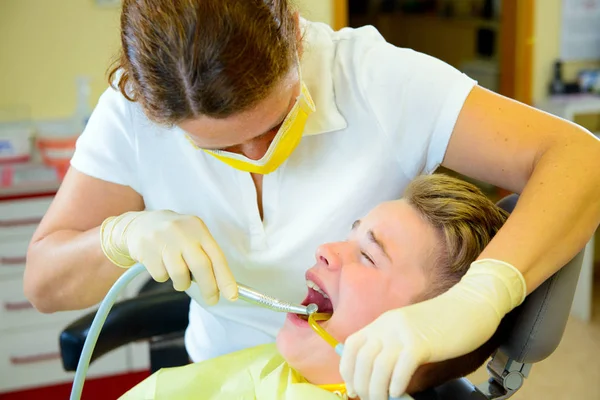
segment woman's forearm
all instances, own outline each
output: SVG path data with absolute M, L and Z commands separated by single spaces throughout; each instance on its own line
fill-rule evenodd
M 124 271 L 110 262 L 104 255 L 100 246 L 99 233 L 99 227 L 84 232 L 72 230 L 62 230 L 54 232 L 31 244 L 28 251 L 24 280 L 25 295 L 35 308 L 44 313 L 87 308 L 100 302 L 112 285 Z
M 520 196 L 517 206 L 505 224 L 482 253 L 478 259 L 491 258 L 509 262 L 523 273 L 529 294 L 563 266 L 581 250 L 597 228 L 600 222 L 600 142 L 590 135 L 574 135 L 573 139 L 551 146 L 540 156 L 526 185 Z

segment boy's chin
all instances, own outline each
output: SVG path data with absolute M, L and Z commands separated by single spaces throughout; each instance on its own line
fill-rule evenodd
M 275 342 L 277 350 L 283 357 L 287 359 L 287 358 L 293 350 L 294 341 L 290 334 L 291 332 L 287 330 L 285 324 L 277 334 Z
M 292 367 L 294 367 L 296 361 L 304 359 L 306 356 L 306 347 L 309 345 L 304 338 L 298 336 L 296 332 L 292 329 L 286 329 L 285 324 L 284 326 L 277 335 L 275 341 L 277 350 Z

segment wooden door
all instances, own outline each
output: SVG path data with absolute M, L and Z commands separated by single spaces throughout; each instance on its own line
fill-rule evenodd
M 332 26 L 334 30 L 338 30 L 344 27 L 348 26 L 348 0 L 333 0 L 332 3 L 333 11 L 332 9 L 333 21 L 333 26 Z
M 532 96 L 533 86 L 532 77 L 534 42 L 534 18 L 535 0 L 503 0 L 502 5 L 500 27 L 500 93 L 504 95 L 532 106 Z

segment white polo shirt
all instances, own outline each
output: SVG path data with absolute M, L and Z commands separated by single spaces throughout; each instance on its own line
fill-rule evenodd
M 417 175 L 432 173 L 442 161 L 459 112 L 475 81 L 443 62 L 412 50 L 393 47 L 372 27 L 334 31 L 328 25 L 302 20 L 306 35 L 301 63 L 304 79 L 316 105 L 316 112 L 310 116 L 301 143 L 288 160 L 276 171 L 264 177 L 263 188 L 264 221 L 259 217 L 255 189 L 250 174 L 233 169 L 192 146 L 179 128 L 165 129 L 154 124 L 146 118 L 138 104 L 129 102 L 119 93 L 110 88 L 102 95 L 84 132 L 80 137 L 71 165 L 81 172 L 100 179 L 129 186 L 142 195 L 148 210 L 166 209 L 201 217 L 224 252 L 237 281 L 287 301 L 300 302 L 306 294 L 304 272 L 314 264 L 314 253 L 320 244 L 344 239 L 354 221 L 383 201 L 399 198 L 408 182 Z M 286 315 L 238 302 L 220 301 L 216 306 L 206 307 L 194 284 L 187 292 L 191 297 L 190 322 L 186 335 L 186 346 L 192 360 L 197 361 L 273 340 Z

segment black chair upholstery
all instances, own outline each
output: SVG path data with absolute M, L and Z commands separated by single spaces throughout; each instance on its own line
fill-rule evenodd
M 178 292 L 174 290 L 169 282 L 162 284 L 150 280 L 141 288 L 139 296 L 115 303 L 104 324 L 93 352 L 90 363 L 107 353 L 122 346 L 136 341 L 152 339 L 155 344 L 159 343 L 163 337 L 165 341 L 172 339 L 173 335 L 182 336 L 188 324 L 188 316 L 190 299 L 185 292 Z M 96 312 L 87 315 L 69 324 L 60 334 L 60 346 L 63 368 L 67 371 L 75 371 L 89 330 Z M 162 363 L 157 359 L 151 367 L 152 371 L 169 366 L 175 366 L 173 361 Z M 186 355 L 177 357 L 184 365 L 188 359 Z

